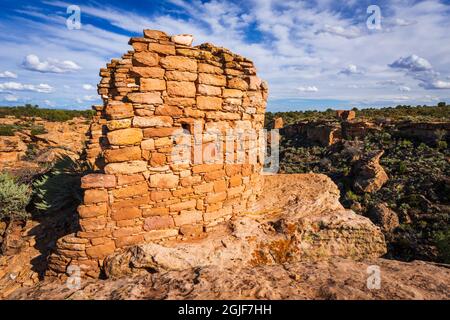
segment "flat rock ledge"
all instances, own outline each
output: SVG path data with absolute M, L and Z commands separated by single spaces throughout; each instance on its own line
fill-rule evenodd
M 358 260 L 380 257 L 387 252 L 383 234 L 369 219 L 343 208 L 339 201 L 339 192 L 335 184 L 326 175 L 310 174 L 298 175 L 278 175 L 265 177 L 264 196 L 255 211 L 234 218 L 205 238 L 181 242 L 167 242 L 163 244 L 150 243 L 134 246 L 109 256 L 105 263 L 105 272 L 108 278 L 117 278 L 131 274 L 137 270 L 149 270 L 154 272 L 179 271 L 191 268 L 214 266 L 220 268 L 251 267 L 308 261 L 325 260 L 336 257 Z

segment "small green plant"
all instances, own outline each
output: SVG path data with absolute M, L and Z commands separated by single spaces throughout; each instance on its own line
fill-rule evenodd
M 438 141 L 437 144 L 438 149 L 439 149 L 443 150 L 448 148 L 448 145 L 446 141 Z
M 39 212 L 53 212 L 62 209 L 74 209 L 81 203 L 83 194 L 80 184 L 81 176 L 87 172 L 92 170 L 88 164 L 74 160 L 66 155 L 57 160 L 53 168 L 47 173 L 33 183 L 34 205 Z
M 31 189 L 28 185 L 19 183 L 11 176 L 5 173 L 0 173 L 0 220 L 6 220 L 10 221 L 19 220 L 25 220 L 29 218 L 30 214 L 26 211 L 26 207 L 30 201 L 31 195 Z
M 44 134 L 47 133 L 46 129 L 42 126 L 36 126 L 31 129 L 31 135 L 35 136 L 38 135 Z
M 400 162 L 398 166 L 398 171 L 400 174 L 404 174 L 407 170 L 407 166 L 405 162 L 401 161 Z
M 14 133 L 16 129 L 15 126 L 11 125 L 0 125 L 0 136 L 14 136 Z
M 346 198 L 351 201 L 359 201 L 360 199 L 360 197 L 352 191 L 350 190 L 346 192 Z
M 450 228 L 447 228 L 447 230 L 438 232 L 434 234 L 434 240 L 438 249 L 440 258 L 444 263 L 450 263 Z

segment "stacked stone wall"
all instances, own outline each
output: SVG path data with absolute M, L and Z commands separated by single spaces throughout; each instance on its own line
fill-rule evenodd
M 80 231 L 59 240 L 56 252 L 51 257 L 50 272 L 64 273 L 70 265 L 80 266 L 84 274 L 97 276 L 105 257 L 119 249 L 141 243 L 183 239 L 204 236 L 218 225 L 237 215 L 252 211 L 262 189 L 261 175 L 262 159 L 257 146 L 252 145 L 244 135 L 231 142 L 226 134 L 232 130 L 257 132 L 263 129 L 268 86 L 257 77 L 252 61 L 207 43 L 196 47 L 178 43 L 176 39 L 156 30 L 145 30 L 143 38 L 133 38 L 129 41 L 134 50 L 108 64 L 100 73 L 99 94 L 103 97 L 104 105 L 95 107 L 96 113 L 91 128 L 87 154 L 88 159 L 100 172 L 83 176 L 84 202 L 78 209 Z M 180 162 L 173 150 L 181 150 L 190 154 Z M 247 157 L 243 161 L 237 161 L 239 151 Z M 256 161 L 248 160 L 257 153 Z

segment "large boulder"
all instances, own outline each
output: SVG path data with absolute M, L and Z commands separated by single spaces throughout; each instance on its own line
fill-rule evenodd
M 236 217 L 210 235 L 205 239 L 193 242 L 155 243 L 134 246 L 112 255 L 105 261 L 105 273 L 111 278 L 119 277 L 137 270 L 153 270 L 158 272 L 210 266 L 216 266 L 223 268 L 281 264 L 309 260 L 313 261 L 329 259 L 336 256 L 360 260 L 366 258 L 375 258 L 387 253 L 384 237 L 380 229 L 367 218 L 357 215 L 353 211 L 344 209 L 339 202 L 339 192 L 335 184 L 326 176 L 314 174 L 301 174 L 299 175 L 281 175 L 265 177 L 264 198 L 259 204 L 259 211 Z
M 354 189 L 360 192 L 371 193 L 375 192 L 381 189 L 382 187 L 389 179 L 387 174 L 379 162 L 381 157 L 385 153 L 382 149 L 381 151 L 374 151 L 364 156 L 360 160 L 356 161 L 352 169 L 352 173 L 354 177 Z
M 367 214 L 371 221 L 377 225 L 385 232 L 391 232 L 399 226 L 399 219 L 396 213 L 392 210 L 384 203 L 380 203 L 375 205 L 370 208 Z

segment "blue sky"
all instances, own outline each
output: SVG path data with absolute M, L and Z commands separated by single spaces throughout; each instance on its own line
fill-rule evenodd
M 273 111 L 384 106 L 403 104 L 434 104 L 439 101 L 450 101 L 450 1 L 413 1 L 405 0 L 383 1 L 348 0 L 341 1 L 327 0 L 304 1 L 294 0 L 275 1 L 267 0 L 229 1 L 224 0 L 110 1 L 45 1 L 2 0 L 0 15 L 0 105 L 37 104 L 43 107 L 86 109 L 101 102 L 96 92 L 96 86 L 99 80 L 98 72 L 110 59 L 119 57 L 130 48 L 127 43 L 130 36 L 141 36 L 143 29 L 159 29 L 171 34 L 189 33 L 194 35 L 194 45 L 209 42 L 226 47 L 253 60 L 257 67 L 259 76 L 269 82 L 270 92 L 268 110 Z M 78 5 L 81 10 L 81 30 L 70 30 L 66 27 L 67 9 L 71 5 Z M 380 7 L 381 20 L 379 29 L 369 28 L 366 23 L 371 14 L 366 11 L 371 4 Z

